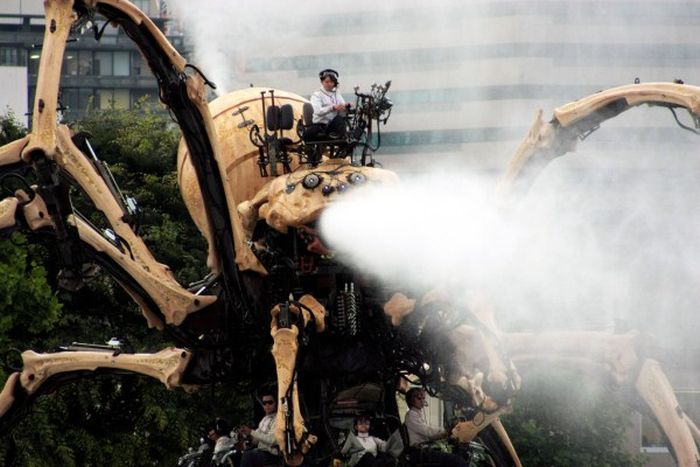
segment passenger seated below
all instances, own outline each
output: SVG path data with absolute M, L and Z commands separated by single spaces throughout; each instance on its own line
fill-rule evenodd
M 219 464 L 223 456 L 235 448 L 235 441 L 229 436 L 232 430 L 228 422 L 222 418 L 218 418 L 211 423 L 208 429 L 208 437 L 214 444 L 212 456 L 212 461 L 215 465 Z
M 396 461 L 391 455 L 387 453 L 387 442 L 379 438 L 369 435 L 370 427 L 370 418 L 365 416 L 358 416 L 355 420 L 355 433 L 350 433 L 341 450 L 341 454 L 349 457 L 347 465 L 350 467 L 392 467 L 396 465 Z
M 208 428 L 208 437 L 214 444 L 214 452 L 216 453 L 226 448 L 227 445 L 231 440 L 229 436 L 231 431 L 231 427 L 225 419 L 221 418 L 218 418 L 212 422 Z
M 275 436 L 277 406 L 276 391 L 269 389 L 260 393 L 260 399 L 265 415 L 260 422 L 257 429 L 253 430 L 247 426 L 243 426 L 238 430 L 245 436 L 250 436 L 256 448 L 244 452 L 240 463 L 241 467 L 262 467 L 272 465 L 277 465 L 280 463 L 279 450 Z
M 327 139 L 341 139 L 345 137 L 346 129 L 344 115 L 351 105 L 345 101 L 337 89 L 339 76 L 337 71 L 330 69 L 320 71 L 319 76 L 321 83 L 321 88 L 313 93 L 310 100 L 314 110 L 313 115 L 312 124 L 305 131 L 303 137 L 304 141 L 317 141 Z
M 425 392 L 420 388 L 411 388 L 406 395 L 406 399 L 409 409 L 405 418 L 405 425 L 409 440 L 409 453 L 411 465 L 420 466 L 434 465 L 460 467 L 468 467 L 466 460 L 454 454 L 439 451 L 431 448 L 429 442 L 445 438 L 449 435 L 446 430 L 428 425 L 423 409 L 427 404 Z

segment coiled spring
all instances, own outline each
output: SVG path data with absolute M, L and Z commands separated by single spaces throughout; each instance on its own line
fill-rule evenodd
M 339 334 L 350 336 L 357 336 L 360 330 L 359 311 L 359 306 L 360 298 L 358 293 L 356 292 L 354 283 L 350 282 L 345 284 L 343 290 L 338 292 L 336 300 L 336 309 L 332 321 L 334 330 Z

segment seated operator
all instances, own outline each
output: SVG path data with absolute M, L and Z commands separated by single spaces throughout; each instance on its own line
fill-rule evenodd
M 392 456 L 387 453 L 387 442 L 377 437 L 370 436 L 370 418 L 366 416 L 358 416 L 355 420 L 355 433 L 350 433 L 341 450 L 341 454 L 349 457 L 347 464 L 350 467 L 391 467 L 396 465 L 396 461 Z
M 211 461 L 214 465 L 219 465 L 220 462 L 223 456 L 234 449 L 236 443 L 230 438 L 231 427 L 225 419 L 221 418 L 218 418 L 210 424 L 208 430 L 208 438 L 214 443 Z
M 351 105 L 345 102 L 342 96 L 337 90 L 339 73 L 331 68 L 320 71 L 319 76 L 321 83 L 321 87 L 313 93 L 310 99 L 313 109 L 313 116 L 312 125 L 308 127 L 304 133 L 303 140 L 310 141 L 318 140 L 321 133 L 325 132 L 330 139 L 340 139 L 344 137 L 346 132 L 344 115 Z
M 264 390 L 260 395 L 260 399 L 265 415 L 260 422 L 257 429 L 253 430 L 245 425 L 238 430 L 245 436 L 250 436 L 256 448 L 244 452 L 241 461 L 241 467 L 261 467 L 269 465 L 275 465 L 279 463 L 279 450 L 275 436 L 277 407 L 276 392 L 272 389 Z
M 208 437 L 214 444 L 214 451 L 215 453 L 222 450 L 229 443 L 230 439 L 231 426 L 229 424 L 224 418 L 218 418 L 212 422 L 208 428 Z
M 463 467 L 468 467 L 466 460 L 454 454 L 439 451 L 434 449 L 430 449 L 425 443 L 438 440 L 446 437 L 448 433 L 444 429 L 433 427 L 428 424 L 423 409 L 427 404 L 425 393 L 423 389 L 419 388 L 411 388 L 406 395 L 406 399 L 409 409 L 405 418 L 405 424 L 409 440 L 409 453 L 411 460 L 411 465 L 433 465 Z

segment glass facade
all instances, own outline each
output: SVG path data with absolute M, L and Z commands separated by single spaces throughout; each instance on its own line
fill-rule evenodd
M 115 51 L 113 54 L 113 76 L 130 76 L 130 52 L 126 51 Z
M 130 109 L 130 93 L 128 89 L 98 89 L 96 96 L 96 107 L 100 109 Z
M 8 46 L 0 45 L 0 66 L 25 66 L 27 62 L 27 58 L 25 50 L 22 47 L 9 45 Z
M 63 119 L 69 121 L 79 118 L 89 107 L 101 109 L 112 108 L 129 109 L 141 102 L 155 102 L 158 98 L 157 83 L 145 61 L 130 39 L 121 29 L 108 25 L 103 29 L 104 18 L 96 17 L 96 26 L 102 33 L 100 40 L 95 42 L 93 30 L 89 29 L 77 38 L 72 36 L 66 45 L 61 71 L 60 105 L 64 106 Z M 15 11 L 10 6 L 3 10 L 4 17 L 0 29 L 0 66 L 25 66 L 27 70 L 27 108 L 32 109 L 39 69 L 44 31 L 42 12 L 40 5 L 38 11 L 32 11 L 30 17 L 20 8 Z M 158 2 L 151 0 L 135 0 L 134 4 L 151 17 L 156 17 L 159 25 L 164 25 L 167 20 L 159 18 Z M 180 51 L 183 46 L 183 37 L 172 37 L 171 43 Z

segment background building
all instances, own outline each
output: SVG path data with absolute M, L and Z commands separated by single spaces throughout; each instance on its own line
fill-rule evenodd
M 391 80 L 395 109 L 384 131 L 379 159 L 385 166 L 408 176 L 439 168 L 452 173 L 478 173 L 496 180 L 540 108 L 546 120 L 557 106 L 620 84 L 681 79 L 700 86 L 700 3 L 677 0 L 502 0 L 480 1 L 442 0 L 429 4 L 416 0 L 389 1 L 359 0 L 338 3 L 271 1 L 175 1 L 135 0 L 136 4 L 168 31 L 169 39 L 213 80 L 221 93 L 252 84 L 289 90 L 307 96 L 318 86 L 317 71 L 330 67 L 341 71 L 341 91 L 349 101 L 355 84 L 367 89 L 371 83 Z M 565 318 L 547 317 L 554 325 L 602 308 L 623 316 L 634 326 L 661 335 L 665 347 L 696 348 L 700 294 L 696 281 L 700 219 L 695 215 L 700 177 L 697 136 L 679 128 L 666 108 L 640 108 L 607 123 L 580 145 L 578 152 L 556 162 L 535 189 L 555 194 L 564 209 L 589 215 L 580 219 L 582 227 L 613 227 L 620 255 L 610 267 L 611 274 L 595 279 L 586 294 L 596 301 L 534 302 L 537 308 L 555 310 Z M 89 32 L 68 45 L 64 63 L 61 98 L 67 120 L 77 119 L 87 106 L 130 108 L 145 95 L 156 96 L 156 84 L 128 38 L 108 25 L 99 44 Z M 5 0 L 0 3 L 0 104 L 11 106 L 19 116 L 31 108 L 41 42 L 44 30 L 41 0 Z M 699 421 L 697 363 L 691 360 L 669 370 L 672 383 L 681 391 L 682 404 Z M 634 264 L 634 280 L 613 287 L 626 293 L 600 300 L 603 288 L 628 264 Z M 634 449 L 660 450 L 648 425 L 640 421 L 631 436 Z M 649 246 L 658 235 L 674 242 L 659 250 Z M 541 290 L 556 290 L 556 285 L 542 280 Z M 169 14 L 177 14 L 180 22 L 170 25 Z M 17 68 L 26 69 L 25 82 Z
M 422 170 L 435 161 L 424 156 L 429 153 L 448 164 L 500 171 L 531 124 L 536 109 L 544 109 L 547 119 L 555 107 L 610 87 L 641 81 L 669 81 L 678 78 L 697 83 L 700 48 L 696 36 L 700 15 L 700 5 L 686 1 L 612 1 L 500 0 L 467 2 L 443 0 L 429 4 L 415 0 L 378 2 L 363 0 L 321 6 L 314 2 L 290 5 L 280 0 L 243 4 L 233 7 L 219 0 L 194 5 L 184 1 L 170 1 L 181 16 L 197 62 L 224 92 L 249 84 L 285 88 L 308 96 L 317 86 L 317 71 L 329 67 L 340 70 L 342 93 L 350 98 L 354 84 L 367 88 L 371 82 L 393 81 L 391 96 L 396 104 L 384 141 L 384 161 L 402 171 Z M 678 132 L 667 111 L 656 110 L 604 124 L 620 131 L 601 132 L 589 141 L 607 151 L 621 137 L 629 147 L 640 150 L 656 139 L 690 144 L 683 132 Z
M 83 34 L 72 36 L 67 45 L 62 70 L 60 102 L 64 108 L 64 121 L 78 119 L 89 105 L 99 108 L 132 108 L 141 99 L 158 100 L 157 84 L 140 54 L 122 31 L 107 24 L 99 42 L 95 40 L 95 31 L 88 29 Z M 0 102 L 12 106 L 15 114 L 22 116 L 32 108 L 44 30 L 43 2 L 39 0 L 8 0 L 0 3 L 0 69 L 23 67 L 24 74 L 15 71 L 11 78 L 3 69 L 3 85 L 0 89 Z M 153 0 L 137 0 L 132 2 L 149 15 L 162 29 L 167 29 L 169 22 L 160 2 Z M 182 46 L 182 38 L 177 35 L 168 38 L 176 48 Z M 105 22 L 98 18 L 96 25 L 99 32 Z

